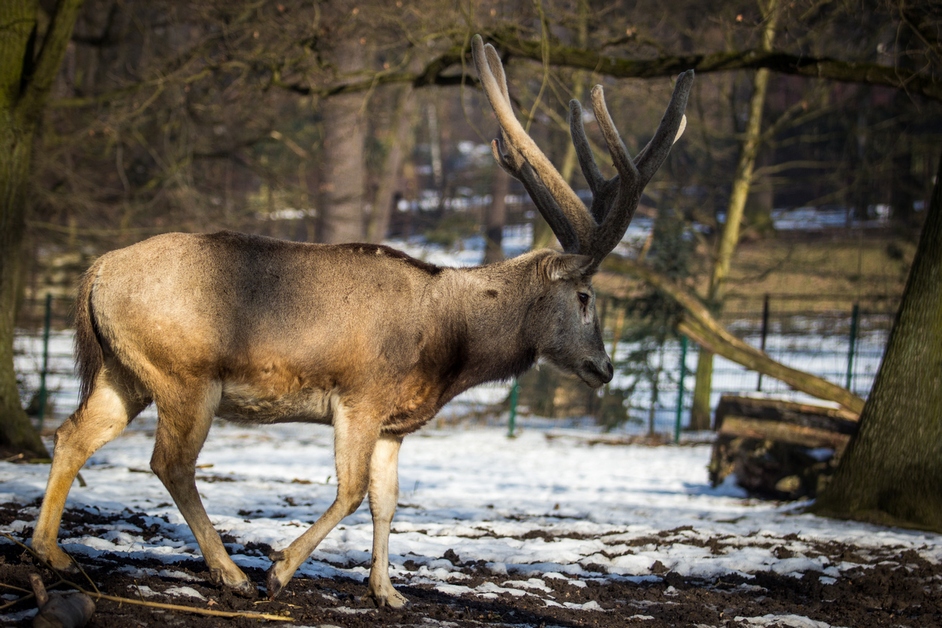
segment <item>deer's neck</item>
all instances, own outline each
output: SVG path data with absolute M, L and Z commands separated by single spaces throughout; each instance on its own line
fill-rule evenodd
M 528 264 L 515 260 L 473 269 L 454 269 L 446 279 L 447 287 L 442 293 L 445 299 L 444 308 L 453 340 L 452 355 L 455 359 L 454 381 L 450 387 L 452 395 L 484 382 L 510 379 L 519 375 L 533 365 L 536 358 L 536 347 L 527 328 L 528 311 L 535 296 L 535 274 Z

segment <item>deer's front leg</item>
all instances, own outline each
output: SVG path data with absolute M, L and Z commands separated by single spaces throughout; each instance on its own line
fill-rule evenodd
M 370 461 L 378 436 L 376 427 L 367 421 L 358 421 L 343 404 L 338 404 L 334 417 L 335 460 L 338 484 L 336 499 L 322 516 L 304 533 L 283 550 L 274 552 L 270 556 L 273 562 L 268 574 L 267 587 L 269 598 L 273 599 L 284 587 L 296 571 L 328 533 L 346 516 L 358 508 L 366 494 L 369 481 Z
M 370 464 L 369 498 L 374 530 L 372 560 L 368 594 L 379 607 L 387 605 L 394 608 L 400 608 L 409 601 L 393 588 L 389 577 L 388 544 L 391 522 L 396 509 L 398 498 L 398 454 L 402 440 L 400 437 L 383 436 L 378 441 L 374 449 Z

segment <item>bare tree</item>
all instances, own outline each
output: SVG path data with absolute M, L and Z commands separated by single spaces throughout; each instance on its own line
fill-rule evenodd
M 324 131 L 323 148 L 323 163 L 324 175 L 321 182 L 317 237 L 318 241 L 332 243 L 360 241 L 364 239 L 366 223 L 366 174 L 364 158 L 364 146 L 367 129 L 364 98 L 362 93 L 339 94 L 325 100 L 321 107 Z M 366 43 L 354 34 L 347 33 L 336 38 L 330 57 L 338 75 L 342 76 L 362 70 L 366 57 Z
M 40 4 L 34 0 L 11 0 L 0 5 L 0 20 L 4 33 L 0 38 L 0 445 L 23 450 L 35 455 L 47 455 L 45 447 L 30 423 L 20 403 L 13 361 L 13 340 L 17 298 L 21 281 L 22 246 L 30 201 L 29 183 L 34 143 L 40 130 L 44 109 L 65 52 L 82 0 L 63 0 L 56 5 L 45 32 L 40 34 Z
M 762 117 L 771 72 L 766 68 L 760 68 L 755 73 L 753 80 L 753 91 L 749 102 L 748 117 L 739 157 L 732 183 L 732 191 L 726 213 L 726 220 L 716 246 L 713 268 L 706 299 L 717 312 L 721 308 L 733 255 L 740 238 L 740 229 L 753 179 L 753 173 L 762 135 Z M 702 348 L 699 353 L 690 423 L 690 429 L 697 430 L 709 429 L 711 422 L 710 397 L 712 388 L 713 355 L 708 349 Z M 778 0 L 759 0 L 764 22 L 761 35 L 760 50 L 772 50 L 779 15 Z
M 881 366 L 860 419 L 860 429 L 852 439 L 835 475 L 812 508 L 818 514 L 942 532 L 942 280 L 942 161 L 941 157 L 933 196 L 903 297 Z

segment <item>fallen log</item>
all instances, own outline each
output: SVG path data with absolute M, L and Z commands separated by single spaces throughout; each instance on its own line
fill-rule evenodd
M 780 380 L 794 389 L 824 400 L 833 401 L 850 411 L 859 414 L 864 407 L 864 400 L 851 392 L 823 378 L 787 366 L 772 359 L 764 352 L 749 345 L 725 329 L 693 291 L 635 260 L 610 258 L 607 266 L 645 282 L 673 300 L 684 309 L 684 314 L 676 325 L 677 329 L 702 347 L 750 369 Z M 616 291 L 611 289 L 624 284 L 624 277 L 605 274 L 597 278 L 596 283 L 601 290 L 607 284 L 611 293 Z
M 715 413 L 716 435 L 709 468 L 711 482 L 715 487 L 733 475 L 738 484 L 754 496 L 777 499 L 813 498 L 831 477 L 852 435 L 856 432 L 858 415 L 842 408 L 770 398 L 726 395 L 721 398 Z
M 81 592 L 61 593 L 48 594 L 39 575 L 34 573 L 30 575 L 30 583 L 33 590 L 39 611 L 32 623 L 33 628 L 80 628 L 88 623 L 95 611 L 95 604 L 89 596 Z

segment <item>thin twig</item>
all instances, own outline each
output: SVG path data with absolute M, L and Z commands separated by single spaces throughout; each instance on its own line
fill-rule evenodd
M 31 593 L 30 590 L 12 585 L 0 582 L 0 587 L 1 587 L 13 590 L 24 593 Z
M 117 602 L 168 610 L 173 610 L 198 614 L 232 618 L 239 617 L 255 619 L 263 619 L 273 621 L 295 621 L 293 617 L 248 611 L 218 611 L 188 606 L 138 600 L 104 594 L 95 594 L 76 587 L 81 592 L 96 600 L 101 599 Z
M 52 566 L 32 548 L 15 538 L 6 532 L 0 534 L 32 555 L 37 560 L 46 567 L 58 575 L 60 580 L 54 586 L 64 583 L 77 587 L 78 586 L 63 578 L 60 571 Z M 97 594 L 98 590 L 94 582 L 77 561 L 70 556 L 71 561 L 90 584 Z
M 3 531 L 0 535 L 26 550 L 46 566 L 58 574 L 60 579 L 56 585 L 65 584 L 90 597 L 96 601 L 102 599 L 110 601 L 167 610 L 172 610 L 219 617 L 236 618 L 262 619 L 272 621 L 295 621 L 289 616 L 279 615 L 249 611 L 218 611 L 182 605 L 154 602 L 104 594 L 100 592 L 94 582 L 73 558 L 73 562 L 92 585 L 94 591 L 87 590 L 75 583 L 64 578 L 31 548 Z M 35 596 L 31 593 L 9 604 L 13 605 Z M 1 585 L 15 589 L 9 585 Z
M 0 587 L 1 587 L 27 594 L 24 596 L 3 604 L 0 604 L 0 611 L 35 597 L 33 592 L 23 588 L 3 583 L 0 583 Z

